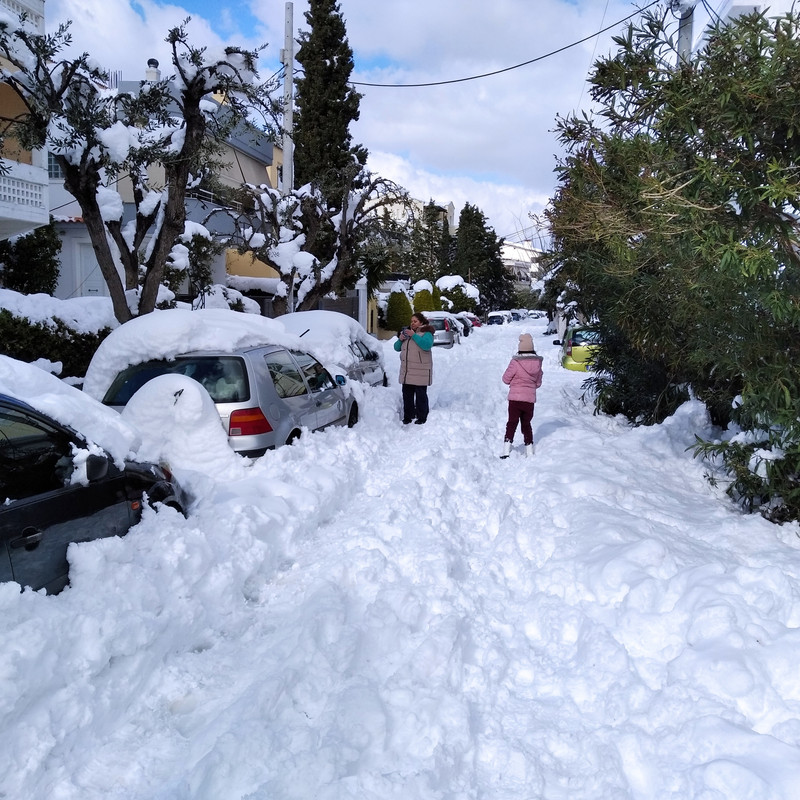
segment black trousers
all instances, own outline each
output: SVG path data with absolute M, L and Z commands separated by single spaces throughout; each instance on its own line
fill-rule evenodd
M 427 419 L 429 411 L 429 405 L 427 393 L 427 386 L 424 385 L 420 386 L 408 384 L 402 384 L 403 414 L 403 422 L 408 423 L 415 419 L 419 422 L 424 423 Z

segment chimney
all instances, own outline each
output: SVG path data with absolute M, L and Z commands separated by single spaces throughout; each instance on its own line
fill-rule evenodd
M 147 60 L 147 69 L 145 73 L 145 81 L 152 83 L 160 81 L 161 77 L 161 73 L 159 69 L 159 64 L 158 60 L 152 58 Z

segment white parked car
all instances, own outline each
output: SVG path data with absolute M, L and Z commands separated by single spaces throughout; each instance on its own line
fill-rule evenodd
M 510 311 L 501 310 L 503 311 L 495 311 L 489 312 L 487 322 L 488 325 L 499 325 L 508 324 L 513 321 L 513 319 Z
M 323 310 L 290 313 L 278 318 L 287 331 L 300 337 L 305 345 L 314 351 L 328 368 L 342 367 L 350 380 L 363 382 L 373 386 L 387 386 L 388 382 L 381 346 L 376 338 L 370 335 L 358 321 L 340 312 Z

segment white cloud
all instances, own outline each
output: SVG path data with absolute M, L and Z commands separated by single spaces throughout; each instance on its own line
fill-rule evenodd
M 557 55 L 486 78 L 421 88 L 383 88 L 362 86 L 361 119 L 352 126 L 353 139 L 371 151 L 371 167 L 403 185 L 421 200 L 453 201 L 458 213 L 466 201 L 482 209 L 499 236 L 511 235 L 529 224 L 528 211 L 539 211 L 553 191 L 556 143 L 553 131 L 556 117 L 589 103 L 584 81 L 593 58 L 610 51 L 610 32 L 596 41 L 592 39 Z M 533 59 L 576 41 L 636 11 L 632 2 L 609 0 L 608 5 L 587 0 L 495 0 L 491 4 L 474 0 L 405 0 L 401 3 L 370 0 L 339 0 L 355 62 L 354 81 L 370 83 L 425 83 L 454 80 L 504 69 Z M 181 5 L 162 5 L 146 0 L 132 6 L 122 0 L 48 0 L 47 9 L 49 28 L 68 17 L 74 20 L 73 31 L 76 48 L 90 52 L 99 62 L 133 80 L 143 75 L 147 58 L 157 57 L 165 69 L 170 62 L 165 33 L 191 14 L 191 39 L 215 48 L 228 42 L 253 48 L 268 41 L 261 77 L 269 77 L 277 68 L 284 37 L 284 1 L 214 5 L 205 0 L 189 0 Z M 294 3 L 293 30 L 306 29 L 304 0 Z M 240 35 L 228 35 L 238 23 Z

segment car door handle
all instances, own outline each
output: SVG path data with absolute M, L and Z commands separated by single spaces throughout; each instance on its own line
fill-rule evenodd
M 40 543 L 44 536 L 44 532 L 42 530 L 32 527 L 25 527 L 22 532 L 22 536 L 16 539 L 10 541 L 11 548 L 17 548 L 24 547 L 32 549 Z

